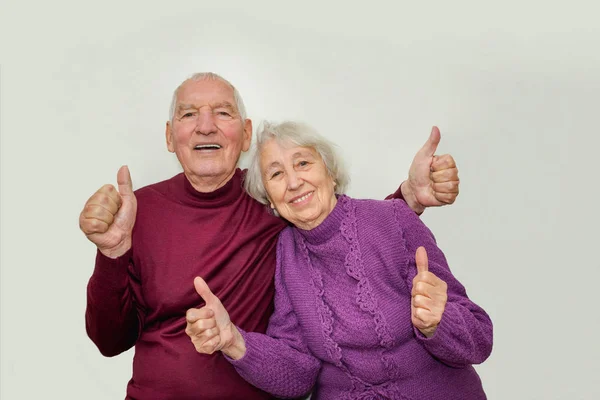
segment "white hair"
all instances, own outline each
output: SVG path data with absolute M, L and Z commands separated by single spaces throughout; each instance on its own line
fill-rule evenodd
M 178 93 L 182 86 L 189 81 L 213 80 L 213 81 L 217 80 L 225 83 L 230 86 L 233 90 L 234 99 L 236 104 L 237 110 L 243 123 L 247 117 L 245 106 L 242 97 L 238 91 L 229 81 L 217 74 L 212 72 L 201 72 L 199 73 L 195 73 L 187 79 L 180 84 L 174 91 L 170 107 L 169 118 L 172 124 L 174 119 L 177 103 Z
M 343 194 L 350 181 L 348 172 L 338 154 L 337 146 L 325 138 L 309 125 L 300 122 L 288 121 L 277 124 L 264 121 L 259 128 L 256 137 L 256 142 L 250 158 L 250 162 L 244 183 L 246 191 L 255 199 L 261 203 L 266 204 L 270 203 L 264 184 L 260 167 L 261 152 L 266 142 L 273 139 L 283 146 L 295 145 L 314 149 L 322 159 L 329 174 L 336 184 L 334 189 L 336 194 Z

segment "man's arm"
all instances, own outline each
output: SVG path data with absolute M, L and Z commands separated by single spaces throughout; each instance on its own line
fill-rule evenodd
M 143 318 L 137 307 L 131 283 L 133 279 L 130 249 L 126 254 L 114 259 L 107 257 L 98 250 L 95 269 L 87 288 L 87 304 L 85 316 L 87 334 L 104 356 L 111 357 L 119 354 L 131 348 L 137 340 L 141 331 Z
M 88 199 L 80 215 L 79 222 L 80 228 L 87 238 L 97 246 L 96 266 L 87 287 L 86 329 L 89 336 L 104 356 L 114 356 L 132 347 L 141 332 L 142 319 L 137 307 L 133 290 L 136 279 L 133 273 L 131 259 L 132 233 L 137 210 L 137 201 L 134 193 L 128 167 L 122 167 L 117 174 L 118 190 L 113 185 L 104 185 Z
M 452 155 L 435 156 L 435 152 L 440 141 L 441 137 L 439 129 L 434 126 L 428 140 L 415 156 L 409 170 L 409 178 L 400 185 L 396 192 L 386 197 L 386 199 L 396 198 L 404 200 L 415 213 L 420 214 L 428 207 L 441 206 L 454 203 L 459 192 L 459 185 L 458 170 Z

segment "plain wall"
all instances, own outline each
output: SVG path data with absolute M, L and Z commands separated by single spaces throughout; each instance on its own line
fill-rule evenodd
M 84 2 L 71 0 L 20 2 L 13 0 L 0 2 L 1 256 L 1 399 L 122 399 L 131 373 L 132 351 L 111 359 L 103 358 L 86 335 L 84 326 L 85 288 L 93 268 L 95 248 L 78 229 L 78 215 L 87 198 L 104 183 L 115 183 L 119 165 L 129 164 L 135 189 L 170 177 L 180 171 L 176 158 L 165 149 L 164 128 L 173 89 L 194 71 L 214 71 L 231 80 L 240 89 L 256 127 L 263 118 L 306 120 L 340 146 L 351 168 L 350 196 L 380 198 L 394 191 L 407 174 L 412 157 L 427 138 L 432 125 L 440 126 L 442 139 L 438 153 L 453 153 L 460 169 L 461 193 L 454 206 L 426 211 L 423 217 L 445 252 L 455 276 L 466 286 L 471 298 L 486 309 L 495 323 L 494 352 L 478 370 L 490 399 L 600 399 L 599 369 L 600 347 L 598 232 L 598 115 L 600 111 L 600 48 L 599 7 L 592 1 L 413 2 L 372 0 L 355 6 L 343 1 L 261 2 Z

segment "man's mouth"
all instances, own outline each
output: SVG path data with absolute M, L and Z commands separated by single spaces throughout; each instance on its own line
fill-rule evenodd
M 221 146 L 217 144 L 199 144 L 194 147 L 194 150 L 201 150 L 199 151 L 208 150 L 216 150 L 221 149 Z

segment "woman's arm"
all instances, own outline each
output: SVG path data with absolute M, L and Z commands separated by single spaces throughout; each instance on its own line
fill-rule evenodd
M 412 314 L 416 338 L 432 355 L 448 365 L 459 367 L 483 362 L 491 354 L 493 338 L 493 325 L 486 312 L 469 298 L 464 287 L 451 273 L 444 255 L 437 245 L 432 233 L 423 223 L 403 202 L 397 201 L 395 206 L 409 255 L 409 262 L 403 278 L 412 294 Z M 426 260 L 421 259 L 418 272 L 416 257 L 417 249 L 422 246 L 426 251 Z M 441 307 L 438 320 L 433 319 Z M 440 290 L 446 295 L 440 295 Z
M 251 332 L 245 332 L 231 323 L 227 311 L 201 278 L 195 280 L 196 289 L 207 305 L 200 309 L 189 309 L 187 315 L 188 326 L 186 330 L 198 352 L 209 354 L 221 350 L 242 377 L 253 385 L 278 397 L 287 398 L 295 398 L 308 394 L 315 383 L 322 363 L 311 354 L 302 335 L 300 327 L 281 277 L 280 257 L 278 256 L 275 277 L 275 311 L 270 320 L 267 335 Z

